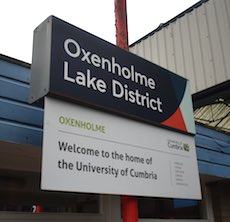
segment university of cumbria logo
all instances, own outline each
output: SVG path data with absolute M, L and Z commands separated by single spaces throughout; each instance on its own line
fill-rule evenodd
M 189 152 L 190 149 L 189 144 L 185 143 L 184 143 L 180 141 L 169 139 L 168 140 L 168 147 L 171 149 L 179 150 L 182 151 Z

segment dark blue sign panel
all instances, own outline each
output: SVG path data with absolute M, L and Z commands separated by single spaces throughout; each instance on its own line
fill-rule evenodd
M 55 17 L 51 16 L 46 20 L 35 30 L 34 37 L 34 47 L 32 68 L 31 95 L 30 99 L 33 101 L 47 94 L 58 96 L 105 109 L 106 110 L 123 114 L 155 124 L 162 125 L 181 130 L 185 132 L 194 133 L 193 121 L 192 116 L 188 117 L 187 110 L 192 110 L 191 99 L 189 93 L 187 80 L 163 68 L 111 44 L 89 33 L 78 28 Z M 182 102 L 185 100 L 190 102 Z

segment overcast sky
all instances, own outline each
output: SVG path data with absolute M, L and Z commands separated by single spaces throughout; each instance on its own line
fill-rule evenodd
M 115 27 L 114 4 L 114 0 L 36 0 L 1 0 L 0 15 L 0 25 L 1 29 L 0 36 L 0 53 L 26 62 L 31 63 L 32 59 L 32 53 L 33 31 L 38 25 L 50 15 L 54 15 L 105 40 L 115 44 Z M 177 15 L 194 4 L 198 2 L 198 0 L 127 0 L 128 25 L 129 35 L 129 42 L 130 44 L 157 28 L 160 23 L 164 23 Z

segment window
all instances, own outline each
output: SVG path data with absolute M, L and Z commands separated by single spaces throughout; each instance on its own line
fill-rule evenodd
M 52 212 L 79 213 L 93 213 L 98 214 L 100 209 L 99 207 L 100 203 L 100 196 L 95 194 L 84 194 L 65 192 L 41 191 L 39 187 L 39 181 L 40 179 L 38 174 L 34 174 L 19 176 L 6 174 L 0 176 L 0 211 L 7 211 L 30 212 L 35 212 L 39 208 L 39 212 Z

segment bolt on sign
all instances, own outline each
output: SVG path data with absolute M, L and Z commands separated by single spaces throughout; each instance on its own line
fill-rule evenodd
M 50 16 L 34 30 L 34 39 L 30 99 L 31 103 L 45 96 L 45 112 L 43 145 L 42 188 L 48 189 L 72 191 L 153 196 L 191 198 L 201 198 L 194 140 L 195 127 L 188 81 L 181 77 L 161 67 L 113 45 L 91 34 L 53 16 Z

